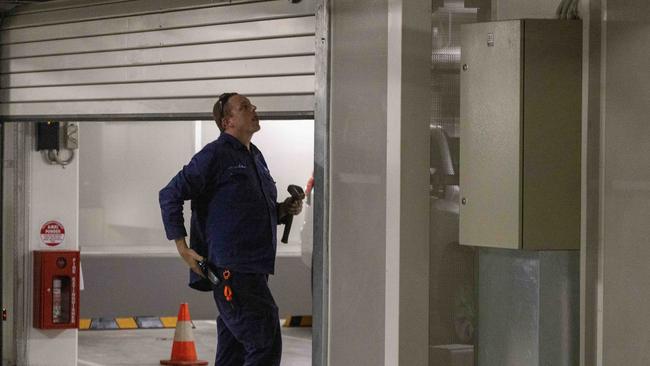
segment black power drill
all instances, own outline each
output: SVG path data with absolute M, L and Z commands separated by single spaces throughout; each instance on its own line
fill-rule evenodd
M 288 191 L 291 196 L 291 201 L 289 201 L 289 205 L 290 204 L 296 201 L 302 200 L 305 198 L 305 194 L 303 190 L 300 186 L 294 185 L 289 185 Z M 292 224 L 293 219 L 293 215 L 287 214 L 283 221 L 285 225 L 281 242 L 284 243 L 288 243 L 288 239 Z

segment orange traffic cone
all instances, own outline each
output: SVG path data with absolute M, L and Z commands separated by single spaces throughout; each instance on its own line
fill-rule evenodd
M 171 358 L 170 360 L 161 360 L 160 365 L 182 366 L 207 365 L 208 361 L 198 360 L 196 352 L 194 339 L 192 331 L 192 326 L 189 311 L 188 303 L 182 303 L 179 310 L 172 349 Z

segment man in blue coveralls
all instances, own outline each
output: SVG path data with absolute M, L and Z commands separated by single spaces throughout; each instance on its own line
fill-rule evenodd
M 215 366 L 276 366 L 280 364 L 282 346 L 278 309 L 268 287 L 268 276 L 274 273 L 276 249 L 276 226 L 285 216 L 300 214 L 303 202 L 288 199 L 278 204 L 276 186 L 261 152 L 251 141 L 253 134 L 261 129 L 255 107 L 245 96 L 235 93 L 225 93 L 220 96 L 213 108 L 213 115 L 221 133 L 218 139 L 206 145 L 160 192 L 159 198 L 167 239 L 175 241 L 178 252 L 190 268 L 190 287 L 204 291 L 212 291 L 219 313 L 217 320 L 218 343 Z M 215 287 L 204 278 L 197 263 L 205 258 L 222 282 Z M 191 200 L 190 248 L 187 246 L 183 215 L 184 200 Z

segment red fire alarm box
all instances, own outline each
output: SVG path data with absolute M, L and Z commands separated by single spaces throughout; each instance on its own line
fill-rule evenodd
M 34 327 L 41 329 L 55 329 L 78 328 L 79 316 L 79 270 L 80 256 L 79 251 L 34 251 Z

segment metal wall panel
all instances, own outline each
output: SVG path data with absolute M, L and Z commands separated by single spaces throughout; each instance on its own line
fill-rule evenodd
M 211 0 L 174 2 L 166 0 L 135 0 L 131 1 L 69 1 L 20 8 L 4 22 L 0 43 L 1 96 L 0 114 L 4 119 L 60 115 L 132 114 L 136 115 L 181 114 L 202 114 L 209 116 L 214 99 L 222 92 L 235 91 L 251 95 L 261 114 L 313 115 L 314 65 L 315 0 L 292 4 L 284 0 L 227 2 Z

